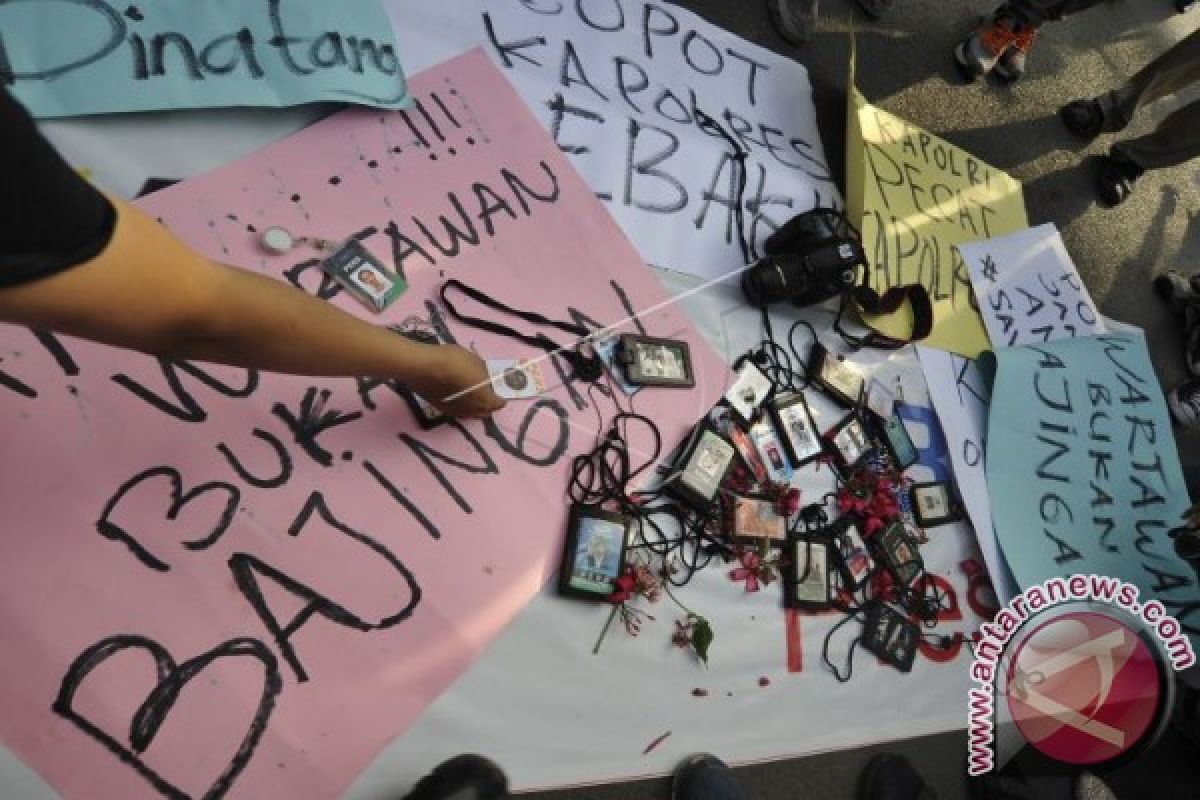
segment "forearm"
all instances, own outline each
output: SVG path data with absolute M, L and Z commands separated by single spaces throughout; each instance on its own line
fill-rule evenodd
M 438 348 L 416 343 L 359 319 L 278 280 L 209 261 L 193 251 L 143 213 L 118 201 L 118 223 L 108 247 L 95 259 L 32 283 L 0 291 L 0 319 L 58 331 L 159 356 L 212 361 L 273 371 L 315 375 L 399 378 L 417 388 L 438 373 Z
M 399 380 L 453 416 L 485 416 L 504 406 L 492 390 L 484 361 L 459 346 L 420 344 L 362 320 L 281 281 L 210 261 L 189 249 L 153 219 L 117 201 L 118 221 L 111 242 L 98 257 L 59 273 L 0 291 L 0 320 L 47 329 L 160 356 L 211 361 L 264 370 L 318 376 L 365 376 Z
M 438 369 L 437 347 L 419 344 L 398 335 L 384 327 L 365 322 L 329 304 L 277 280 L 235 268 L 214 264 L 214 288 L 209 294 L 209 319 L 201 321 L 194 332 L 181 331 L 171 344 L 175 356 L 294 374 L 334 376 L 367 376 L 398 379 L 416 385 Z

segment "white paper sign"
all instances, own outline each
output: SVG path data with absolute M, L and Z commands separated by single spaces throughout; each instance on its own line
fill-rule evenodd
M 926 381 L 931 402 L 942 426 L 960 496 L 973 526 L 998 599 L 1004 605 L 1016 592 L 1015 582 L 1001 552 L 994 529 L 985 471 L 986 424 L 990 396 L 989 389 L 975 361 L 939 349 L 917 346 L 916 350 Z
M 841 207 L 841 198 L 829 170 L 818 132 L 810 82 L 804 67 L 739 38 L 674 5 L 637 0 L 523 0 L 502 3 L 477 0 L 431 3 L 427 0 L 385 0 L 411 73 L 479 45 L 502 69 L 629 236 L 645 261 L 713 279 L 743 265 L 736 224 L 738 169 L 731 145 L 713 128 L 703 126 L 698 110 L 717 122 L 747 152 L 746 183 L 741 205 L 743 231 L 757 244 L 794 215 L 818 205 Z
M 1054 225 L 1046 224 L 1004 236 L 959 246 L 959 250 L 969 270 L 984 322 L 994 348 L 1041 343 L 1064 338 L 1104 333 L 1107 329 Z

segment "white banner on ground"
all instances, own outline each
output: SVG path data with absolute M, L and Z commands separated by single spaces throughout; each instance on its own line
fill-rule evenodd
M 648 262 L 708 278 L 723 275 L 744 262 L 737 238 L 738 171 L 732 147 L 716 129 L 705 125 L 699 111 L 716 121 L 746 152 L 746 183 L 741 205 L 743 228 L 757 245 L 793 215 L 818 205 L 842 206 L 819 137 L 808 74 L 803 66 L 741 39 L 676 6 L 639 0 L 528 0 L 502 3 L 479 0 L 433 3 L 422 0 L 386 0 L 409 72 L 423 69 L 471 47 L 482 46 L 533 109 Z
M 683 614 L 668 599 L 640 606 L 656 616 L 634 638 L 615 622 L 596 656 L 591 651 L 610 609 L 561 598 L 550 588 L 542 592 L 453 687 L 440 697 L 408 732 L 393 741 L 347 792 L 346 800 L 368 800 L 396 796 L 440 761 L 462 752 L 482 752 L 506 768 L 512 787 L 521 791 L 669 773 L 689 754 L 714 751 L 731 764 L 800 756 L 955 729 L 964 726 L 971 650 L 953 634 L 969 636 L 992 611 L 989 593 L 960 566 L 979 557 L 969 525 L 960 522 L 934 528 L 920 552 L 947 605 L 908 674 L 903 674 L 856 646 L 851 681 L 840 684 L 822 663 L 822 644 L 842 614 L 801 612 L 793 618 L 782 612 L 777 584 L 749 594 L 727 574 L 736 564 L 712 564 L 676 593 L 684 604 L 709 618 L 716 632 L 707 669 L 668 642 L 675 619 Z M 902 414 L 922 459 L 908 473 L 915 481 L 950 480 L 946 453 L 912 347 L 894 351 L 860 351 L 849 357 L 903 397 Z M 676 296 L 713 347 L 729 359 L 760 343 L 758 312 L 746 306 L 735 288 L 722 286 L 688 294 L 699 283 L 691 277 L 658 272 L 669 294 Z M 838 349 L 828 309 L 776 307 L 771 317 L 781 338 L 798 316 L 811 323 L 825 344 Z M 828 468 L 809 465 L 793 478 L 807 504 L 833 487 Z M 851 621 L 832 635 L 828 656 L 841 670 L 852 641 L 863 632 L 861 622 Z M 827 429 L 845 413 L 815 390 L 807 392 L 818 428 Z M 951 646 L 941 651 L 929 643 L 937 636 L 951 637 Z M 802 355 L 807 352 L 807 337 L 801 331 L 793 338 Z
M 941 424 L 959 493 L 973 526 L 998 599 L 1005 604 L 1016 592 L 1016 586 L 999 546 L 994 529 L 985 471 L 986 426 L 990 395 L 989 388 L 975 361 L 938 349 L 918 346 L 916 350 L 925 378 L 931 402 Z

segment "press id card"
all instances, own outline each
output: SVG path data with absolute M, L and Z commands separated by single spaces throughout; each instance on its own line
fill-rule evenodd
M 486 363 L 494 391 L 500 397 L 507 400 L 514 399 L 525 399 L 535 397 L 545 391 L 546 383 L 541 367 L 539 363 L 505 359 L 489 359 Z
M 322 270 L 335 279 L 348 292 L 374 312 L 382 312 L 408 288 L 405 279 L 387 267 L 367 250 L 357 239 L 351 239 L 341 244 L 322 264 Z

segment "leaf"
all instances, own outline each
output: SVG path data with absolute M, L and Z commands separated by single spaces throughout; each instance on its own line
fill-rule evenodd
M 697 615 L 693 626 L 692 639 L 692 646 L 698 658 L 707 666 L 708 662 L 708 652 L 711 644 L 714 638 L 714 634 L 710 624 L 705 618 Z

